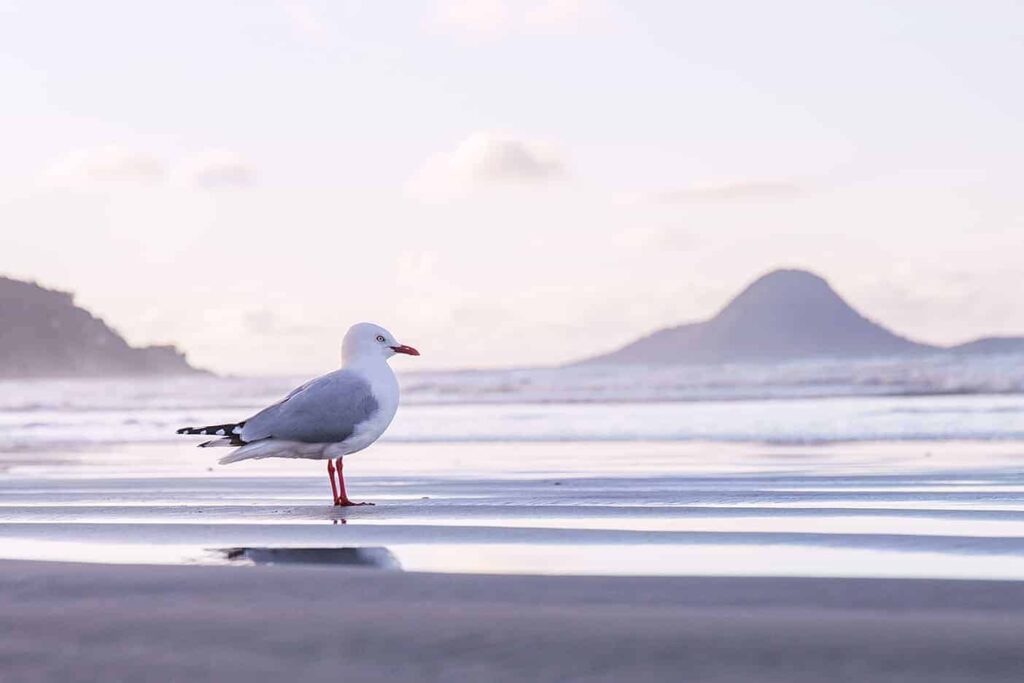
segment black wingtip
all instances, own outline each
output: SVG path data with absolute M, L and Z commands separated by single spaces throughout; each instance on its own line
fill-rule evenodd
M 240 434 L 242 429 L 245 425 L 245 421 L 235 423 L 228 423 L 216 425 L 211 425 L 199 427 L 189 427 L 181 428 L 176 430 L 176 434 L 195 435 L 235 436 Z

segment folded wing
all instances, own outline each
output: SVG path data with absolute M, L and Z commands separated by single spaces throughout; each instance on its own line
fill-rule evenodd
M 240 437 L 246 443 L 269 438 L 310 443 L 334 443 L 346 440 L 361 423 L 371 418 L 380 409 L 368 383 L 353 372 L 342 369 L 315 379 L 298 388 L 282 401 L 263 410 L 245 421 Z

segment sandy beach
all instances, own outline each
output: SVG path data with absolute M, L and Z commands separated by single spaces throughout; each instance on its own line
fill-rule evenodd
M 1019 681 L 1024 674 L 1021 634 L 1024 630 L 1024 585 L 1014 582 L 825 579 L 526 577 L 386 573 L 309 567 L 263 567 L 244 571 L 223 567 L 116 567 L 64 563 L 0 562 L 0 653 L 5 681 L 223 681 L 284 680 L 321 681 L 822 681 Z
M 1018 681 L 1024 673 L 1024 483 L 1018 470 L 1020 443 L 953 442 L 798 445 L 638 442 L 384 443 L 347 466 L 352 497 L 376 501 L 376 507 L 333 509 L 319 462 L 269 461 L 220 468 L 188 444 L 113 444 L 88 448 L 9 451 L 0 458 L 0 670 L 9 681 L 247 681 L 251 680 L 532 681 Z

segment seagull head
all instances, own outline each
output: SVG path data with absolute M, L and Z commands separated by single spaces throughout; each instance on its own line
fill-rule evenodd
M 343 362 L 357 359 L 377 357 L 387 359 L 397 354 L 404 354 L 416 356 L 420 355 L 416 349 L 408 345 L 400 344 L 388 330 L 376 324 L 363 322 L 353 325 L 345 335 L 342 346 L 342 354 Z

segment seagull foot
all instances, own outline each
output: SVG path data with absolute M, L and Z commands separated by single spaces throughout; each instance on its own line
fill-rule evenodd
M 341 507 L 364 506 L 373 506 L 376 504 L 372 502 L 355 502 L 348 499 L 343 499 L 339 498 L 334 500 L 334 506 Z

